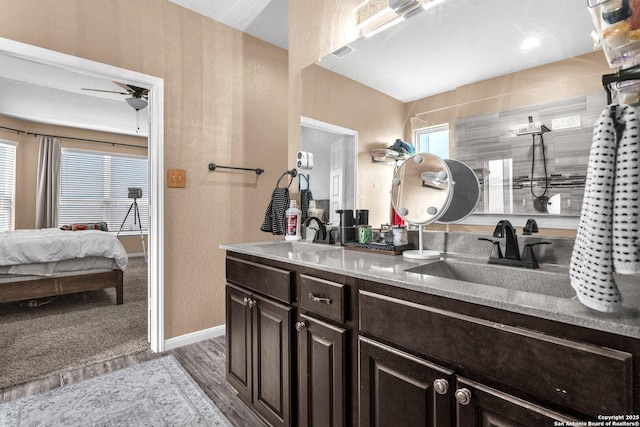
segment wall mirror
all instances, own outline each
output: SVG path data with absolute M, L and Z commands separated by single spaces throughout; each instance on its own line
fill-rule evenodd
M 367 34 L 321 59 L 317 65 L 365 85 L 390 96 L 407 105 L 419 100 L 489 79 L 593 52 L 593 41 L 590 35 L 594 28 L 585 3 L 581 0 L 569 0 L 561 2 L 550 0 L 523 0 L 516 3 L 493 0 L 478 3 L 471 0 L 446 0 L 438 1 L 387 29 L 374 35 Z M 552 219 L 554 228 L 574 228 L 577 224 L 577 220 Z M 475 214 L 464 222 L 473 224 L 489 224 L 495 220 L 487 215 L 491 212 L 483 211 L 484 219 L 477 219 Z M 421 119 L 413 120 L 420 111 L 412 109 L 407 121 L 419 126 Z M 451 132 L 452 158 L 457 158 L 455 146 L 459 137 Z M 457 120 L 466 116 L 460 116 L 448 121 L 453 131 Z M 535 218 L 539 213 L 532 209 L 529 213 Z M 526 123 L 528 113 L 519 119 Z M 572 205 L 570 216 L 577 211 Z M 554 153 L 547 153 L 547 158 L 552 157 Z M 586 119 L 592 119 L 588 113 Z

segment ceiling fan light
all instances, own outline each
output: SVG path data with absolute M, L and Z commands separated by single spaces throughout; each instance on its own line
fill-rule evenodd
M 139 98 L 131 97 L 125 99 L 125 100 L 130 106 L 136 110 L 141 110 L 147 107 L 148 103 L 144 100 Z

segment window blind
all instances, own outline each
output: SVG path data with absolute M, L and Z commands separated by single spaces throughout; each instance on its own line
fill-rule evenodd
M 0 141 L 0 231 L 8 231 L 13 229 L 14 219 L 15 187 L 15 174 L 16 152 L 17 143 L 6 141 Z
M 126 221 L 122 229 L 123 233 L 130 230 L 138 231 L 138 220 L 133 209 L 127 214 L 134 200 L 128 198 L 128 187 L 142 187 L 142 198 L 136 199 L 143 231 L 148 229 L 148 157 L 70 149 L 63 149 L 61 161 L 61 184 L 59 210 L 59 225 L 78 223 L 105 221 L 110 231 L 118 231 L 126 216 Z

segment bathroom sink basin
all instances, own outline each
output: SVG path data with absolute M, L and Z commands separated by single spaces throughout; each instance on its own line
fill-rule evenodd
M 576 295 L 570 284 L 570 278 L 568 273 L 538 269 L 534 270 L 528 269 L 450 260 L 442 260 L 410 268 L 404 271 L 427 275 L 496 287 L 562 298 L 571 299 Z

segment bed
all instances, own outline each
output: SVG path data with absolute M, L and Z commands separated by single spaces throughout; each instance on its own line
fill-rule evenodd
M 115 236 L 107 232 L 96 230 L 68 231 L 53 228 L 0 232 L 0 303 L 48 297 L 80 292 L 112 288 L 116 289 L 116 304 L 123 304 L 123 272 L 126 268 L 128 259 L 125 249 Z

